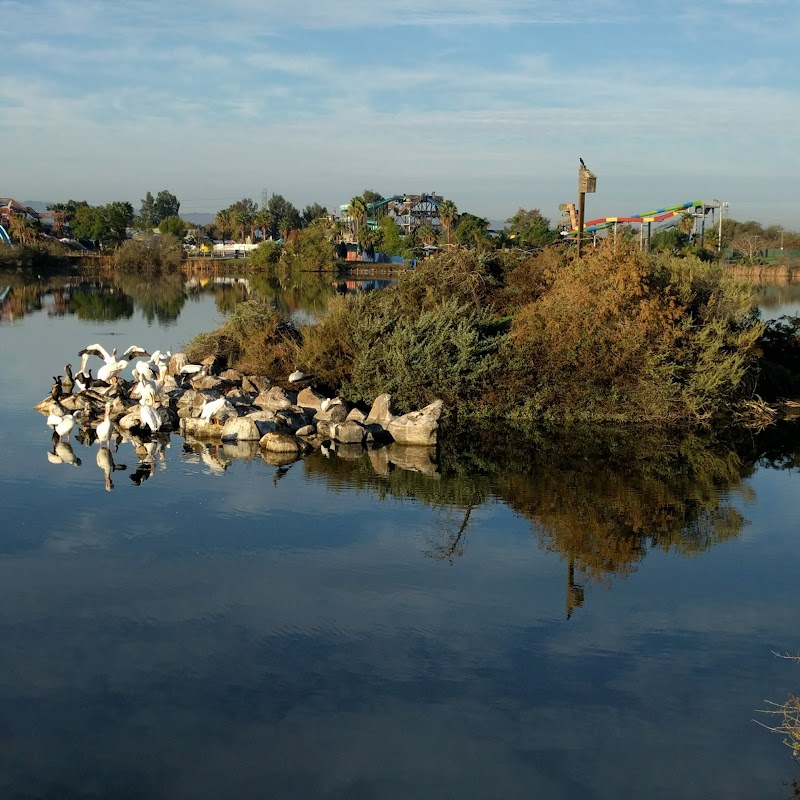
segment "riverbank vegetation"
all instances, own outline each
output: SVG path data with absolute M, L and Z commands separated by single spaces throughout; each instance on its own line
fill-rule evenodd
M 251 372 L 256 366 L 267 375 L 285 375 L 298 367 L 350 402 L 367 403 L 382 391 L 391 393 L 399 411 L 407 411 L 441 397 L 453 416 L 472 419 L 500 418 L 515 424 L 598 422 L 704 422 L 735 409 L 755 394 L 762 369 L 764 325 L 759 321 L 750 291 L 733 280 L 720 264 L 621 247 L 616 254 L 608 241 L 578 261 L 560 247 L 529 255 L 514 251 L 453 250 L 426 261 L 380 292 L 335 298 L 317 324 L 295 329 L 279 328 L 269 311 L 252 302 L 234 314 L 249 315 L 247 328 L 237 327 L 234 336 Z M 224 351 L 233 366 L 243 357 L 228 344 L 230 332 L 223 329 L 192 342 L 192 359 Z

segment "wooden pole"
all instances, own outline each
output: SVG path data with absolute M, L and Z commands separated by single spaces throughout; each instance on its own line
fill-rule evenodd
M 585 192 L 579 192 L 578 216 L 577 237 L 577 245 L 576 254 L 577 258 L 581 258 L 581 249 L 585 212 Z

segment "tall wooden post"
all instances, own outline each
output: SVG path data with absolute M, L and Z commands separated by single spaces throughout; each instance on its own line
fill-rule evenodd
M 579 194 L 577 236 L 577 243 L 576 254 L 579 259 L 581 255 L 581 247 L 584 227 L 585 209 L 585 194 L 596 192 L 596 175 L 590 171 L 581 160 L 580 162 L 578 178 L 578 190 Z

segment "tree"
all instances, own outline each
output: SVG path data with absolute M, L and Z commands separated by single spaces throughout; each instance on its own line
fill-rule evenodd
M 487 219 L 478 217 L 468 213 L 460 214 L 458 223 L 455 229 L 456 240 L 464 247 L 475 247 L 480 250 L 487 244 L 487 234 L 489 226 L 489 222 Z
M 294 205 L 282 196 L 273 193 L 268 202 L 267 206 L 272 216 L 272 229 L 273 235 L 277 232 L 285 232 L 302 227 L 302 220 L 300 214 Z
M 154 202 L 154 225 L 158 225 L 166 217 L 179 215 L 180 203 L 175 195 L 163 188 L 157 195 Z
M 155 207 L 155 200 L 149 190 L 141 201 L 141 205 L 139 214 L 136 220 L 136 227 L 141 230 L 151 230 L 157 226 Z
M 435 243 L 436 239 L 436 232 L 430 224 L 426 223 L 417 229 L 415 236 L 417 241 L 423 245 L 431 245 Z
M 9 236 L 23 245 L 31 243 L 36 240 L 37 232 L 34 223 L 22 214 L 11 214 L 9 221 Z
M 262 241 L 266 241 L 268 237 L 268 230 L 271 229 L 273 222 L 272 216 L 268 208 L 264 207 L 258 210 L 254 217 L 254 223 L 261 231 L 262 237 Z
M 215 226 L 222 240 L 226 240 L 233 229 L 234 220 L 233 219 L 233 213 L 229 208 L 218 211 L 215 217 Z
M 406 249 L 405 242 L 397 225 L 390 216 L 386 215 L 379 220 L 378 227 L 378 231 L 380 235 L 379 248 L 384 254 L 397 256 L 403 255 Z
M 305 226 L 310 225 L 315 220 L 328 214 L 327 208 L 317 203 L 313 203 L 312 205 L 307 205 L 303 211 L 302 216 L 303 222 Z
M 544 247 L 559 239 L 558 232 L 550 229 L 550 219 L 543 216 L 539 209 L 527 210 L 520 208 L 514 216 L 506 221 L 505 231 L 509 239 L 511 239 L 519 246 L 530 248 L 535 247 Z
M 381 194 L 370 189 L 365 189 L 361 196 L 364 200 L 367 205 L 383 200 L 384 198 Z
M 132 224 L 134 217 L 134 212 L 131 203 L 127 201 L 116 201 L 103 206 L 91 207 L 87 206 L 78 208 L 73 223 L 73 231 L 77 238 L 99 242 L 104 246 L 117 247 L 127 239 L 127 230 Z
M 188 225 L 184 220 L 177 216 L 170 216 L 163 219 L 158 226 L 161 234 L 164 235 L 171 234 L 179 241 L 183 241 L 188 231 Z
M 354 235 L 357 242 L 359 240 L 361 220 L 366 217 L 367 205 L 362 196 L 356 196 L 350 201 L 349 208 L 349 214 L 354 224 Z
M 454 202 L 450 200 L 445 200 L 439 205 L 438 212 L 439 220 L 447 235 L 447 244 L 450 245 L 450 235 L 452 226 L 458 215 L 458 210 Z
M 737 231 L 732 241 L 733 248 L 744 256 L 750 265 L 754 265 L 760 255 L 762 250 L 766 247 L 766 240 L 760 225 L 747 223 L 743 223 L 738 226 Z

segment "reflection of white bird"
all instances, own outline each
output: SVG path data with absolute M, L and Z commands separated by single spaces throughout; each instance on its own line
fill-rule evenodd
M 53 450 L 48 452 L 48 460 L 52 463 L 57 464 L 61 463 L 76 466 L 81 466 L 81 459 L 76 456 L 70 443 L 58 441 L 54 443 Z
M 97 453 L 96 460 L 97 466 L 103 471 L 104 475 L 105 489 L 110 492 L 114 487 L 113 481 L 111 479 L 111 473 L 117 470 L 125 470 L 127 465 L 116 465 L 112 455 L 108 448 L 100 448 Z
M 111 418 L 110 420 L 111 403 L 106 401 L 105 408 L 105 415 L 103 420 L 98 424 L 96 429 L 97 441 L 101 443 L 105 442 L 107 447 L 109 442 L 112 428 Z
M 234 411 L 233 407 L 224 396 L 218 399 L 211 401 L 206 401 L 201 410 L 200 419 L 210 420 L 213 422 L 219 422 L 216 419 L 216 415 L 224 409 L 232 412 Z

